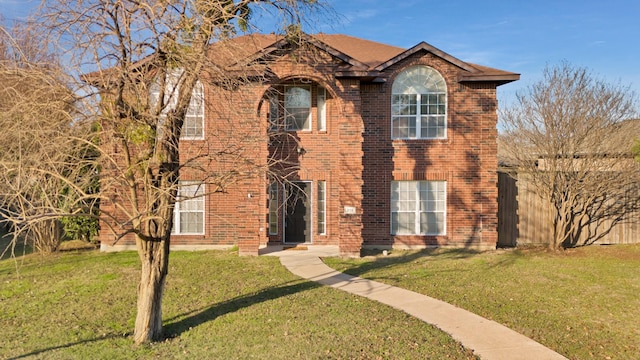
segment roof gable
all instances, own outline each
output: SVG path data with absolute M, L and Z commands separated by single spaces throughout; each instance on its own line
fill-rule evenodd
M 462 70 L 457 79 L 461 82 L 472 82 L 476 81 L 495 82 L 499 84 L 503 84 L 518 80 L 521 75 L 484 66 L 477 65 L 465 62 L 423 41 L 411 48 L 391 58 L 375 67 L 375 70 L 382 72 L 394 65 L 421 51 L 426 51 L 456 66 Z
M 441 58 L 458 67 L 469 72 L 478 72 L 478 69 L 465 62 L 454 57 L 442 51 L 423 41 L 411 48 L 378 65 L 374 70 L 383 71 L 392 66 L 416 53 L 422 51 L 426 51 L 433 54 L 438 57 Z
M 332 46 L 328 43 L 314 36 L 303 34 L 301 39 L 305 44 L 309 44 L 326 53 L 342 61 L 356 71 L 365 71 L 369 69 L 369 65 L 346 53 Z M 260 48 L 256 48 L 255 52 L 230 65 L 233 68 L 244 66 L 259 61 L 277 53 L 295 44 L 288 39 L 280 36 L 270 35 L 269 38 L 273 41 L 268 45 Z
M 397 64 L 419 52 L 427 52 L 452 64 L 460 69 L 457 81 L 464 82 L 492 82 L 500 85 L 518 80 L 521 75 L 514 73 L 474 64 L 463 61 L 425 42 L 421 42 L 409 49 L 405 49 L 372 41 L 341 34 L 326 34 L 322 33 L 311 35 L 302 33 L 302 42 L 308 44 L 342 62 L 342 66 L 334 72 L 336 77 L 355 77 L 367 81 L 384 81 L 382 74 L 392 66 Z M 259 73 L 265 70 L 264 66 L 272 59 L 281 55 L 283 51 L 289 51 L 295 43 L 281 35 L 269 34 L 248 34 L 220 43 L 212 44 L 209 55 L 213 58 L 218 58 L 215 62 L 232 71 L 247 71 L 252 69 Z

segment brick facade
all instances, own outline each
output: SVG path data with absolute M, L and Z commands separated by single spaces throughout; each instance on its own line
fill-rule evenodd
M 215 151 L 217 147 L 242 145 L 254 162 L 269 168 L 267 159 L 284 158 L 293 163 L 295 171 L 287 173 L 287 180 L 309 184 L 310 200 L 305 206 L 312 208 L 306 219 L 309 233 L 304 243 L 339 246 L 342 255 L 358 256 L 364 247 L 375 248 L 446 246 L 484 248 L 495 247 L 497 240 L 497 111 L 496 86 L 518 79 L 518 74 L 467 64 L 423 43 L 408 51 L 349 37 L 326 35 L 312 38 L 311 44 L 301 47 L 280 46 L 278 55 L 269 64 L 269 75 L 266 82 L 248 83 L 237 88 L 227 89 L 204 82 L 206 104 L 205 119 L 205 140 L 181 141 L 181 151 L 187 158 L 204 151 Z M 257 254 L 260 246 L 287 244 L 284 234 L 284 210 L 278 209 L 277 234 L 269 235 L 269 183 L 267 172 L 256 171 L 229 184 L 223 191 L 206 196 L 205 235 L 177 235 L 172 237 L 172 245 L 197 248 L 237 245 L 241 254 Z M 447 139 L 391 139 L 391 88 L 395 77 L 405 69 L 415 65 L 423 65 L 435 69 L 447 82 Z M 436 236 L 408 235 L 391 236 L 391 181 L 443 180 L 447 182 L 446 235 Z M 270 90 L 293 84 L 303 84 L 311 89 L 311 130 L 290 132 L 269 138 L 268 107 L 265 95 Z M 326 182 L 326 233 L 318 234 L 317 181 Z M 317 92 L 326 89 L 326 129 L 317 129 Z M 221 160 L 200 165 L 203 172 L 236 166 Z M 380 45 L 389 54 L 377 60 L 366 50 Z M 185 179 L 201 177 L 203 173 L 186 171 L 180 175 Z M 106 231 L 101 232 L 105 250 L 110 242 Z M 273 164 L 271 171 L 282 172 L 283 164 Z M 284 192 L 279 185 L 279 202 L 284 200 Z M 118 246 L 131 244 L 131 239 L 123 239 Z M 277 45 L 284 41 L 275 39 Z

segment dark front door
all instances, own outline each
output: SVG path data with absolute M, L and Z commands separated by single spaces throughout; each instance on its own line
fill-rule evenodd
M 285 243 L 311 243 L 311 208 L 310 203 L 311 183 L 307 182 L 296 182 L 286 186 L 285 213 Z

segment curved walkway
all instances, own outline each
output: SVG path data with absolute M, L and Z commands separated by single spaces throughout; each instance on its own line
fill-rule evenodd
M 306 250 L 271 251 L 268 255 L 278 256 L 282 264 L 290 271 L 297 276 L 380 302 L 405 312 L 448 333 L 465 347 L 470 349 L 482 359 L 491 360 L 542 359 L 566 359 L 565 357 L 522 335 L 496 322 L 481 317 L 465 310 L 444 302 L 415 292 L 338 272 L 325 265 L 320 258 L 326 256 L 338 256 L 337 248 L 329 247 L 310 247 Z

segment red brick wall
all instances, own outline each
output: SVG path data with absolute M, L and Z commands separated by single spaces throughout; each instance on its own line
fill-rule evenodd
M 180 173 L 183 179 L 193 179 L 234 168 L 242 171 L 226 186 L 218 189 L 209 184 L 206 191 L 221 190 L 206 197 L 205 234 L 200 236 L 174 236 L 171 244 L 192 245 L 238 245 L 242 253 L 255 254 L 260 244 L 279 244 L 282 236 L 268 236 L 268 186 L 266 178 L 268 154 L 275 151 L 267 146 L 267 115 L 261 100 L 269 86 L 302 80 L 327 89 L 327 131 L 317 131 L 314 107 L 312 131 L 290 133 L 307 153 L 295 157 L 299 168 L 289 179 L 313 181 L 313 199 L 316 195 L 316 181 L 327 181 L 327 235 L 314 234 L 313 243 L 321 245 L 338 245 L 344 254 L 357 255 L 362 247 L 421 246 L 457 246 L 494 247 L 497 239 L 496 83 L 460 84 L 457 79 L 460 69 L 448 62 L 425 52 L 415 54 L 385 71 L 386 82 L 362 83 L 357 79 L 335 79 L 334 74 L 339 62 L 322 52 L 298 50 L 294 56 L 285 55 L 270 67 L 272 74 L 270 83 L 245 85 L 231 90 L 204 82 L 207 104 L 205 118 L 206 141 L 185 141 L 180 144 L 183 158 L 199 158 Z M 440 72 L 447 81 L 448 103 L 448 135 L 446 140 L 391 140 L 391 87 L 395 76 L 405 68 L 416 64 L 428 65 Z M 447 233 L 443 236 L 390 236 L 390 189 L 392 180 L 447 180 Z M 221 149 L 240 149 L 241 157 L 232 159 L 216 155 Z M 108 241 L 110 235 L 102 228 L 101 241 Z M 345 207 L 355 207 L 355 214 L 344 214 Z M 249 160 L 261 166 L 247 167 L 243 160 Z
M 494 247 L 497 239 L 497 225 L 496 94 L 496 84 L 461 84 L 457 82 L 459 69 L 452 64 L 425 52 L 420 52 L 387 70 L 387 81 L 380 84 L 368 84 L 362 87 L 363 118 L 365 123 L 364 148 L 364 206 L 363 228 L 364 245 L 373 247 L 398 246 L 457 246 Z M 447 140 L 391 140 L 391 88 L 394 77 L 410 65 L 427 65 L 438 71 L 446 79 L 448 100 Z M 390 236 L 390 187 L 393 180 L 447 180 L 447 229 L 445 236 Z
M 334 60 L 324 54 L 312 51 L 299 53 L 294 57 L 300 61 L 293 64 L 287 56 L 270 68 L 280 81 L 292 83 L 302 79 L 306 82 L 313 81 L 312 94 L 312 131 L 299 131 L 291 134 L 297 141 L 289 151 L 294 152 L 294 147 L 301 146 L 305 151 L 304 156 L 294 156 L 300 169 L 289 178 L 296 180 L 313 181 L 313 199 L 317 197 L 316 188 L 316 181 L 326 181 L 326 218 L 327 226 L 325 235 L 318 235 L 314 229 L 313 243 L 319 245 L 339 245 L 342 253 L 352 255 L 359 254 L 362 242 L 361 228 L 362 140 L 363 123 L 360 114 L 360 100 L 359 81 L 335 79 L 334 74 L 336 64 Z M 325 87 L 327 94 L 326 109 L 327 117 L 326 131 L 317 131 L 316 105 L 315 103 L 317 86 Z M 344 206 L 356 207 L 356 214 L 344 215 Z M 278 244 L 282 238 L 282 228 L 279 235 L 270 237 L 271 244 Z M 315 200 L 312 206 L 314 228 L 317 222 Z

